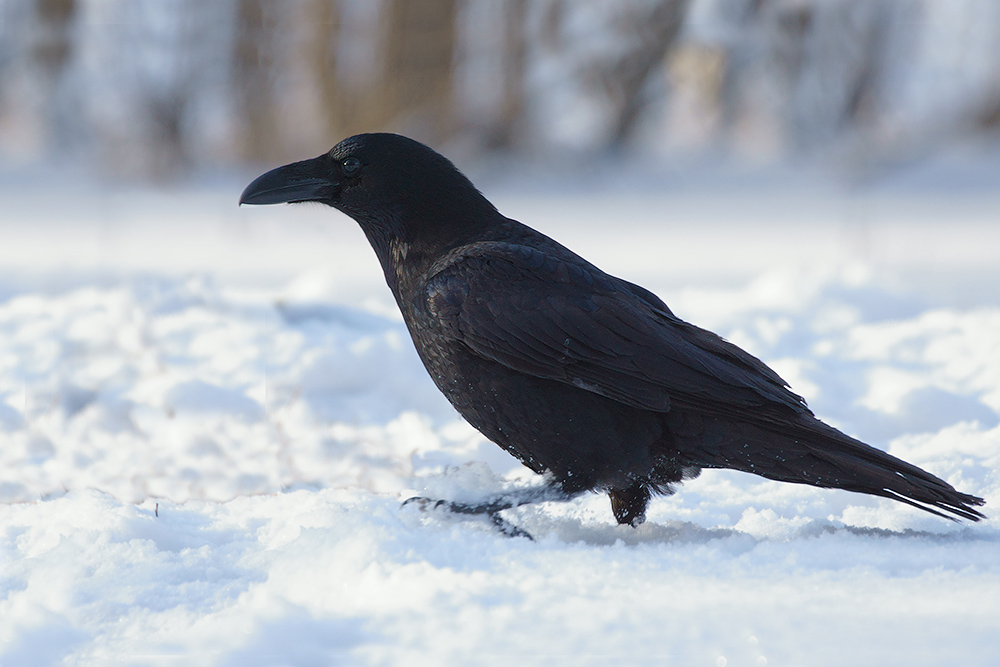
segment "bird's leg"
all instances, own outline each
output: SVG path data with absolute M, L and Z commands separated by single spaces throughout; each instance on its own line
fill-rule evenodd
M 418 497 L 410 498 L 403 502 L 403 506 L 413 503 L 418 504 L 423 509 L 444 509 L 458 514 L 487 515 L 500 532 L 512 537 L 519 536 L 533 539 L 529 533 L 515 526 L 498 514 L 504 510 L 538 502 L 567 501 L 581 494 L 584 490 L 576 491 L 568 491 L 557 483 L 551 482 L 542 486 L 514 490 L 475 504 Z
M 473 504 L 452 501 L 431 499 L 423 497 L 415 497 L 407 499 L 403 504 L 417 503 L 423 507 L 429 507 L 433 509 L 443 508 L 458 514 L 486 514 L 491 515 L 504 510 L 538 502 L 563 501 L 568 501 L 583 493 L 583 490 L 577 491 L 567 491 L 557 483 L 551 482 L 542 486 L 512 490 L 481 502 Z
M 624 489 L 613 489 L 609 491 L 612 509 L 615 517 L 619 524 L 625 524 L 636 527 L 645 521 L 645 513 L 650 497 L 650 490 L 647 482 L 639 481 Z

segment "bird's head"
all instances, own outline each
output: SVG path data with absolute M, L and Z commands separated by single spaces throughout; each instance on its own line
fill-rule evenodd
M 358 135 L 344 140 L 327 153 L 315 158 L 279 167 L 258 177 L 242 193 L 239 204 L 267 204 L 315 201 L 334 207 L 358 221 L 380 257 L 389 252 L 389 243 L 404 243 L 430 255 L 471 239 L 501 218 L 496 210 L 449 160 L 417 141 L 395 134 L 375 133 Z

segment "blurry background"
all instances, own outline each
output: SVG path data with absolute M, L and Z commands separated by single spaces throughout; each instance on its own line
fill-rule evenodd
M 94 166 L 106 174 L 154 179 L 176 177 L 196 168 L 277 162 L 311 156 L 358 131 L 390 130 L 408 134 L 464 159 L 497 153 L 542 157 L 616 152 L 647 157 L 710 156 L 761 164 L 802 157 L 815 158 L 852 177 L 880 171 L 953 145 L 994 144 L 1000 127 L 1000 3 L 990 0 L 305 0 L 0 0 L 0 158 L 11 164 L 45 160 Z

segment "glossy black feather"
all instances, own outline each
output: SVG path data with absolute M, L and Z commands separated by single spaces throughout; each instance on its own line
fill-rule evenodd
M 981 499 L 959 492 L 935 476 L 846 435 L 818 420 L 775 372 L 753 356 L 713 334 L 678 319 L 659 298 L 643 288 L 607 274 L 543 234 L 501 215 L 450 162 L 425 146 L 395 134 L 352 136 L 321 157 L 269 171 L 248 187 L 241 200 L 250 204 L 300 200 L 305 192 L 355 218 L 371 242 L 421 358 L 436 385 L 471 424 L 538 473 L 548 473 L 567 495 L 589 488 L 608 491 L 619 523 L 640 523 L 651 492 L 670 493 L 673 485 L 707 467 L 737 469 L 777 480 L 861 492 L 896 499 L 936 514 L 979 520 Z
M 681 321 L 644 300 L 597 269 L 579 261 L 508 243 L 470 244 L 463 253 L 442 266 L 426 281 L 430 312 L 444 324 L 448 333 L 482 356 L 521 371 L 578 386 L 635 407 L 662 412 L 670 410 L 670 395 L 685 395 L 704 402 L 747 408 L 776 403 L 795 411 L 807 411 L 801 398 L 790 392 L 783 381 L 758 360 L 711 334 Z

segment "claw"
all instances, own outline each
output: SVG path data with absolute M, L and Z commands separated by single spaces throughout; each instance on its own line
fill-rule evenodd
M 496 513 L 490 513 L 489 516 L 493 524 L 499 532 L 509 537 L 524 537 L 531 541 L 535 541 L 533 537 L 530 533 L 511 523 Z
M 420 511 L 426 511 L 435 509 L 448 502 L 440 499 L 434 499 L 423 497 L 412 497 L 405 500 L 401 505 L 402 508 L 410 504 L 414 504 L 418 505 Z

